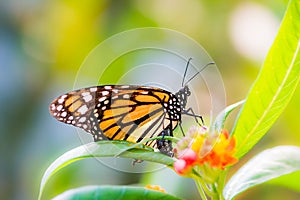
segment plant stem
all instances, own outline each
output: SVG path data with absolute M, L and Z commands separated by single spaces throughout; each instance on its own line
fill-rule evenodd
M 198 179 L 194 179 L 195 182 L 198 189 L 198 191 L 200 195 L 202 200 L 207 200 L 207 198 L 202 186 L 201 181 Z
M 226 170 L 221 173 L 220 174 L 219 178 L 217 182 L 217 192 L 220 200 L 224 200 L 223 193 L 224 186 L 225 182 L 225 180 L 227 173 L 228 170 Z

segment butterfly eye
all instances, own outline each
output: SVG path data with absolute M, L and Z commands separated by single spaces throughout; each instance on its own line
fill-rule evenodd
M 188 86 L 186 86 L 182 89 L 183 91 L 181 92 L 185 95 L 183 96 L 190 96 L 191 95 L 190 88 L 189 90 Z
M 191 93 L 188 87 L 186 87 L 186 95 L 189 96 L 191 95 Z

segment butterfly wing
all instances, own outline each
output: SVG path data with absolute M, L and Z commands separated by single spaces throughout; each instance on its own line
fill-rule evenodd
M 93 135 L 95 141 L 107 139 L 114 140 L 125 140 L 133 142 L 139 142 L 144 139 L 151 138 L 161 135 L 165 129 L 171 129 L 170 133 L 178 125 L 178 120 L 170 120 L 169 112 L 165 108 L 172 96 L 170 92 L 157 88 L 140 86 L 120 85 L 108 85 L 102 86 L 92 87 L 74 91 L 61 96 L 54 100 L 50 106 L 50 111 L 53 116 L 60 121 L 83 129 Z M 150 141 L 145 144 L 152 147 L 157 147 L 156 141 Z

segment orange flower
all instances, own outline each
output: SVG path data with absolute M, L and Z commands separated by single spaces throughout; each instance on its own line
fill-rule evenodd
M 146 185 L 145 187 L 146 189 L 155 190 L 161 192 L 166 193 L 166 191 L 164 189 L 157 185 Z
M 229 133 L 224 130 L 220 133 L 219 137 L 212 148 L 212 150 L 202 158 L 202 161 L 207 162 L 209 162 L 211 167 L 217 167 L 215 168 L 225 169 L 226 166 L 234 164 L 239 160 L 233 156 L 235 152 L 235 141 L 234 137 L 230 138 Z
M 234 164 L 239 160 L 234 157 L 235 149 L 235 141 L 234 137 L 230 137 L 229 133 L 224 130 L 217 134 L 209 135 L 207 127 L 191 127 L 186 136 L 182 140 L 178 142 L 174 150 L 175 156 L 179 159 L 174 162 L 174 168 L 177 173 L 181 175 L 187 175 L 195 165 L 201 166 L 207 163 L 213 168 L 218 168 L 224 170 L 226 166 Z

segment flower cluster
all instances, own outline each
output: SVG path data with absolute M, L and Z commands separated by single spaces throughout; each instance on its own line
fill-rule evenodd
M 175 157 L 179 159 L 174 162 L 174 168 L 177 173 L 181 175 L 187 175 L 191 170 L 195 166 L 209 165 L 210 167 L 219 169 L 224 170 L 226 166 L 232 165 L 238 161 L 234 156 L 235 150 L 235 141 L 234 137 L 230 137 L 229 133 L 224 130 L 218 133 L 212 135 L 208 132 L 208 128 L 204 127 L 205 126 L 200 127 L 192 126 L 185 137 L 177 143 L 177 145 L 174 150 Z

